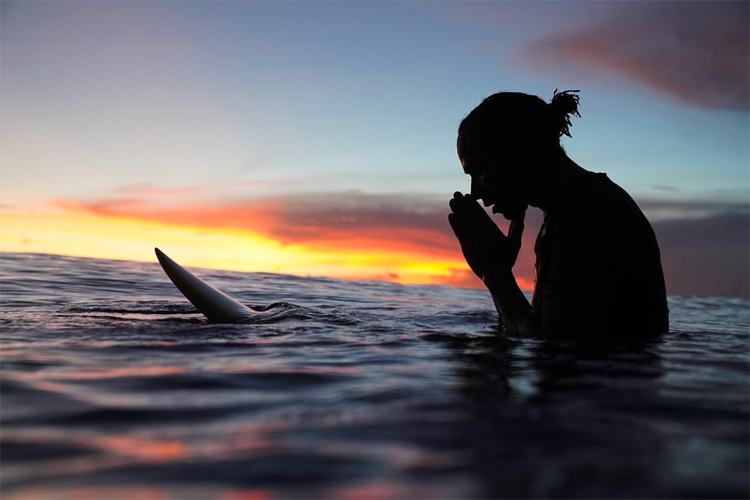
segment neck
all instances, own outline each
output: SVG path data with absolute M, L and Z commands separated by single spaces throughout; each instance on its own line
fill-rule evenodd
M 538 180 L 538 196 L 537 203 L 531 203 L 546 213 L 548 208 L 558 200 L 572 183 L 581 175 L 588 172 L 569 158 L 566 154 L 562 153 L 561 155 L 546 162 L 542 169 L 542 173 Z

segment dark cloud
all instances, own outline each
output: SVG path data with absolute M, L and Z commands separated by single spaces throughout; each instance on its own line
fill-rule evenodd
M 566 67 L 568 71 L 593 70 L 620 75 L 668 95 L 687 104 L 710 109 L 748 111 L 750 88 L 750 1 L 721 1 L 717 2 L 691 2 L 627 3 L 621 14 L 602 24 L 550 37 L 537 42 L 523 50 L 520 59 L 530 64 L 548 69 Z
M 692 200 L 669 199 L 671 200 L 655 199 L 642 199 L 637 201 L 639 206 L 652 221 L 659 221 L 669 219 L 702 219 L 709 217 L 738 214 L 741 215 L 748 213 L 748 204 L 734 201 Z
M 663 221 L 653 224 L 659 241 L 668 293 L 672 295 L 692 295 L 750 297 L 750 216 L 747 212 L 722 214 L 703 218 L 681 219 Z
M 659 191 L 670 192 L 678 192 L 682 191 L 678 187 L 669 185 L 654 185 L 653 184 L 652 189 Z
M 440 202 L 433 199 L 388 195 L 371 195 L 352 192 L 321 195 L 305 195 L 285 197 L 277 214 L 280 224 L 271 229 L 271 234 L 285 243 L 306 242 L 323 239 L 351 239 L 352 235 L 378 235 L 393 239 L 408 235 L 412 243 L 441 250 L 455 251 L 456 247 L 447 221 L 448 205 L 447 201 Z

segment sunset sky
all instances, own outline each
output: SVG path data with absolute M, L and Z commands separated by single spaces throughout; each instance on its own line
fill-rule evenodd
M 500 90 L 528 92 L 548 100 L 555 89 L 581 89 L 581 113 L 563 144 L 571 157 L 588 170 L 602 171 L 632 194 L 654 225 L 661 247 L 669 294 L 748 296 L 750 220 L 749 2 L 22 2 L 2 1 L 0 35 L 0 251 L 47 253 L 155 262 L 153 247 L 158 246 L 181 264 L 201 267 L 476 287 L 482 284 L 469 273 L 447 223 L 448 201 L 454 191 L 470 189 L 454 151 L 458 122 L 485 97 Z M 517 276 L 525 289 L 533 286 L 533 242 L 542 216 L 530 214 Z

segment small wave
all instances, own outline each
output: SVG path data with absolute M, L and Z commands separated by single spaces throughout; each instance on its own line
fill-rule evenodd
M 242 323 L 247 324 L 270 324 L 288 321 L 306 321 L 326 323 L 343 326 L 352 326 L 360 323 L 349 314 L 337 311 L 325 311 L 314 308 L 301 306 L 285 302 L 276 302 L 265 306 L 252 306 L 252 309 L 260 313 Z
M 112 301 L 105 304 L 100 304 L 82 305 L 78 304 L 67 307 L 62 311 L 73 314 L 95 314 L 99 313 L 112 314 L 133 314 L 131 313 L 160 315 L 197 313 L 197 310 L 190 304 L 186 304 L 161 301 L 150 301 Z

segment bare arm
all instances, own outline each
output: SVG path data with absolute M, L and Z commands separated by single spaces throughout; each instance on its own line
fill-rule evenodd
M 487 277 L 483 280 L 491 294 L 502 323 L 506 329 L 514 332 L 527 334 L 540 333 L 540 319 L 518 286 L 512 273 L 509 269 L 506 273 L 499 273 L 495 276 Z
M 539 319 L 518 286 L 512 272 L 512 268 L 516 261 L 521 245 L 521 239 L 524 227 L 523 217 L 511 222 L 507 237 L 472 197 L 456 192 L 450 203 L 451 211 L 449 221 L 454 232 L 461 245 L 462 251 L 467 262 L 476 275 L 484 282 L 491 294 L 502 323 L 506 329 L 522 333 L 536 333 L 539 329 Z

